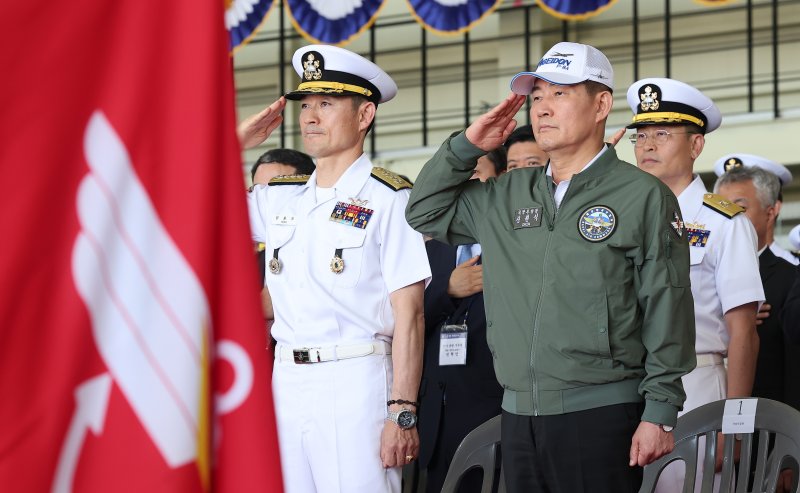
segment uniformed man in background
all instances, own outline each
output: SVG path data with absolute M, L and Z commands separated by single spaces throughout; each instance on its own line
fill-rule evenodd
M 779 401 L 800 409 L 800 389 L 796 379 L 800 372 L 800 347 L 791 344 L 785 340 L 783 328 L 782 311 L 787 295 L 796 278 L 795 267 L 773 253 L 769 246 L 770 233 L 774 226 L 779 206 L 780 181 L 777 175 L 759 166 L 740 166 L 731 168 L 717 179 L 714 188 L 715 192 L 745 209 L 744 213 L 753 224 L 757 234 L 760 273 L 766 301 L 762 306 L 771 307 L 757 328 L 760 343 L 752 395 Z
M 431 276 L 422 236 L 411 229 L 403 217 L 410 184 L 393 173 L 374 167 L 363 150 L 365 138 L 374 121 L 377 105 L 392 99 L 398 90 L 392 79 L 375 64 L 348 50 L 327 45 L 311 45 L 295 51 L 293 65 L 303 82 L 285 98 L 299 101 L 299 120 L 305 151 L 316 160 L 316 171 L 309 177 L 276 177 L 266 186 L 255 186 L 248 199 L 254 241 L 265 243 L 268 262 L 267 285 L 273 298 L 275 319 L 271 334 L 277 340 L 273 382 L 283 475 L 286 492 L 400 492 L 400 468 L 418 457 L 419 438 L 415 427 L 417 395 L 421 372 L 424 323 L 422 316 L 424 282 Z M 246 126 L 250 131 L 240 132 L 243 142 L 269 134 L 258 129 L 274 129 L 284 103 L 281 98 Z
M 678 197 L 685 234 L 681 239 L 690 245 L 690 270 L 696 328 L 697 368 L 682 379 L 687 398 L 683 413 L 718 399 L 751 396 L 759 343 L 755 327 L 758 304 L 764 301 L 758 263 L 756 233 L 742 208 L 718 195 L 708 193 L 700 177 L 693 172 L 694 163 L 704 149 L 705 135 L 720 127 L 721 115 L 713 101 L 694 87 L 676 80 L 664 78 L 647 78 L 634 83 L 627 91 L 628 103 L 634 113 L 633 122 L 628 126 L 636 131 L 632 136 L 638 167 L 659 178 Z M 673 464 L 662 473 L 657 492 L 680 492 L 683 481 L 682 464 Z M 727 356 L 727 371 L 723 361 Z
M 694 367 L 694 323 L 689 277 L 689 257 L 677 199 L 659 180 L 618 159 L 613 148 L 603 143 L 606 119 L 612 107 L 613 69 L 603 53 L 588 45 L 562 42 L 549 49 L 533 73 L 520 73 L 511 81 L 512 95 L 444 143 L 418 176 L 405 216 L 417 230 L 451 244 L 481 243 L 488 342 L 492 351 L 497 378 L 504 388 L 501 434 L 503 467 L 508 491 L 519 492 L 638 493 L 643 466 L 671 451 L 674 443 L 671 431 L 685 397 L 680 378 Z M 504 142 L 515 127 L 514 117 L 530 94 L 531 118 L 536 141 L 550 158 L 546 166 L 521 168 L 484 183 L 469 179 L 480 155 Z
M 800 264 L 800 259 L 779 245 L 774 237 L 775 224 L 780 213 L 783 201 L 782 188 L 790 184 L 792 180 L 792 173 L 783 165 L 767 158 L 750 154 L 738 153 L 734 153 L 723 156 L 716 161 L 714 168 L 715 173 L 719 178 L 726 172 L 739 167 L 755 167 L 760 168 L 774 175 L 779 179 L 780 187 L 775 205 L 775 220 L 773 220 L 771 226 L 767 232 L 767 239 L 769 248 L 773 254 L 796 266 Z

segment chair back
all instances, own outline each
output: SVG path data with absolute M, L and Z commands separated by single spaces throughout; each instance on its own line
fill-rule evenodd
M 734 435 L 724 434 L 723 450 L 717 450 L 717 433 L 721 431 L 726 400 L 716 401 L 697 408 L 680 417 L 674 430 L 675 447 L 672 452 L 645 467 L 644 478 L 640 493 L 653 493 L 660 474 L 667 465 L 680 459 L 686 463 L 686 477 L 682 493 L 695 493 L 698 460 L 704 461 L 699 493 L 712 493 L 714 489 L 716 454 L 723 453 L 723 461 L 719 492 L 752 493 L 775 492 L 781 471 L 785 469 L 793 470 L 791 493 L 800 493 L 798 485 L 798 464 L 800 460 L 800 412 L 782 403 L 767 399 L 757 399 L 754 432 Z M 741 436 L 741 451 L 737 469 L 734 465 L 735 436 Z M 700 437 L 705 437 L 705 449 L 700 458 Z M 730 399 L 737 402 L 742 399 Z
M 490 419 L 470 432 L 462 441 L 456 451 L 452 460 L 443 486 L 442 493 L 455 493 L 463 476 L 469 471 L 476 468 L 482 469 L 483 475 L 481 493 L 494 493 L 496 471 L 500 469 L 500 475 L 497 493 L 505 493 L 504 478 L 498 462 L 500 460 L 501 414 Z

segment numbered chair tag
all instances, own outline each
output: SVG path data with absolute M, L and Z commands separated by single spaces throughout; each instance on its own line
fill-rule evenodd
M 444 325 L 441 330 L 439 360 L 440 366 L 465 365 L 467 356 L 467 324 L 460 325 Z
M 724 410 L 722 425 L 722 434 L 754 433 L 754 429 L 756 410 L 758 399 L 754 398 L 748 398 L 744 399 L 730 399 L 726 400 Z

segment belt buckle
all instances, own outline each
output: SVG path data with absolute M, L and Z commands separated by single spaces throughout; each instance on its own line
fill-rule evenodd
M 309 348 L 304 348 L 302 349 L 297 349 L 293 350 L 293 358 L 295 364 L 304 364 L 311 363 L 309 352 Z

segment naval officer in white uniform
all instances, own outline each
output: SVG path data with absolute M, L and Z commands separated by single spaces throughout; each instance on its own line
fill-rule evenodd
M 248 197 L 253 239 L 266 245 L 267 263 L 266 282 L 273 299 L 275 321 L 271 332 L 277 342 L 273 381 L 284 484 L 287 493 L 332 492 L 399 492 L 401 467 L 418 457 L 419 440 L 415 426 L 417 394 L 421 372 L 424 321 L 422 315 L 424 285 L 430 274 L 423 238 L 407 225 L 404 215 L 410 184 L 393 173 L 374 167 L 363 150 L 365 136 L 371 129 L 378 104 L 391 100 L 398 90 L 392 79 L 375 64 L 347 50 L 331 46 L 312 45 L 297 50 L 292 61 L 302 83 L 285 98 L 299 101 L 299 119 L 305 151 L 316 160 L 316 171 L 310 176 L 275 177 L 267 186 L 256 186 Z M 269 107 L 276 116 L 285 103 L 281 99 Z
M 758 305 L 765 300 L 759 270 L 756 232 L 741 208 L 717 195 L 708 193 L 699 176 L 693 173 L 693 166 L 703 149 L 706 134 L 718 128 L 721 122 L 721 114 L 712 100 L 695 88 L 680 81 L 663 78 L 648 78 L 636 82 L 627 90 L 627 100 L 634 113 L 633 122 L 628 126 L 636 131 L 632 136 L 638 166 L 661 179 L 678 198 L 683 220 L 682 228 L 690 245 L 690 279 L 695 311 L 697 368 L 682 379 L 687 396 L 683 413 L 710 402 L 726 398 L 751 396 L 759 339 L 755 328 Z M 680 492 L 683 481 L 682 467 L 670 467 L 662 473 L 657 492 L 662 493 Z M 726 356 L 728 360 L 727 372 L 723 362 Z
M 780 181 L 781 187 L 784 187 L 791 183 L 793 177 L 791 172 L 786 167 L 781 164 L 761 156 L 739 153 L 724 155 L 715 162 L 714 171 L 718 177 L 731 169 L 744 166 L 747 167 L 757 167 L 776 175 Z M 796 266 L 800 264 L 800 259 L 787 250 L 780 246 L 774 239 L 774 222 L 767 232 L 768 236 L 767 240 L 770 249 L 775 256 L 779 257 Z M 776 216 L 779 215 L 783 200 L 781 192 L 776 203 Z

